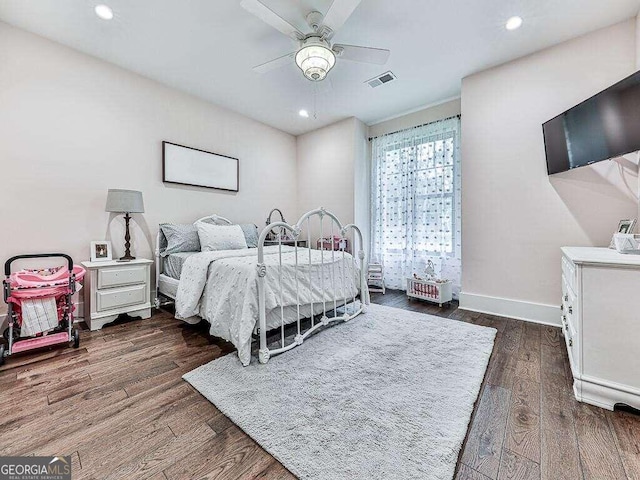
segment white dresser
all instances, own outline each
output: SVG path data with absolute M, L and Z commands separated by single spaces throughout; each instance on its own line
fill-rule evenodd
M 577 400 L 612 410 L 616 404 L 624 404 L 640 409 L 640 255 L 623 255 L 612 249 L 585 247 L 563 247 L 562 252 L 562 317 L 563 329 L 574 379 L 574 393 Z
M 153 260 L 137 259 L 126 262 L 109 261 L 101 262 L 81 262 L 87 270 L 84 283 L 84 311 L 85 321 L 91 330 L 101 329 L 104 325 L 113 322 L 120 314 L 127 314 L 148 319 L 151 315 L 150 290 L 150 271 Z

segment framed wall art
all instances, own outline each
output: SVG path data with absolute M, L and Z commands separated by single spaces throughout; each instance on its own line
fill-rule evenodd
M 235 192 L 239 192 L 239 160 L 235 158 L 163 141 L 163 182 L 185 185 L 203 187 Z

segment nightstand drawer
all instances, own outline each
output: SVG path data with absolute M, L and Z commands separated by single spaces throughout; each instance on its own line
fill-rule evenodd
M 118 288 L 114 288 L 106 290 L 100 290 L 96 291 L 96 310 L 99 312 L 112 310 L 127 306 L 143 304 L 147 302 L 147 284 L 142 284 L 129 287 Z
M 97 288 L 100 289 L 109 288 L 128 285 L 143 284 L 146 282 L 147 270 L 147 266 L 143 265 L 134 265 L 132 266 L 125 266 L 98 270 L 97 281 Z

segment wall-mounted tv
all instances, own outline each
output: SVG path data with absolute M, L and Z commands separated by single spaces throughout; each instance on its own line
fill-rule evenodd
M 548 174 L 550 175 L 640 150 L 640 72 L 638 72 L 543 124 L 543 128 Z

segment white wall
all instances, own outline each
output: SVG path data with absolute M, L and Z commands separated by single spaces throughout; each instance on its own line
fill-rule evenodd
M 116 256 L 123 253 L 123 220 L 104 212 L 107 188 L 124 188 L 142 190 L 147 213 L 136 216 L 132 234 L 134 255 L 151 258 L 158 222 L 190 222 L 206 214 L 217 213 L 239 222 L 251 222 L 262 226 L 268 212 L 275 205 L 291 213 L 297 209 L 296 172 L 296 138 L 288 134 L 37 36 L 0 22 L 0 159 L 3 195 L 0 210 L 4 224 L 0 244 L 0 260 L 21 253 L 51 251 L 69 252 L 77 262 L 88 258 L 90 240 L 112 239 Z M 165 140 L 240 158 L 240 190 L 237 194 L 201 188 L 162 184 L 161 144 Z
M 636 29 L 636 65 L 635 63 L 636 70 L 640 70 L 640 14 L 639 12 L 635 19 Z
M 466 78 L 462 85 L 462 182 L 463 278 L 461 306 L 542 321 L 558 322 L 557 307 L 561 296 L 560 247 L 564 245 L 606 246 L 620 219 L 637 217 L 637 173 L 633 165 L 621 176 L 617 162 L 605 162 L 551 177 L 547 176 L 541 124 L 634 72 L 636 64 L 636 31 L 633 19 Z
M 356 165 L 360 176 L 365 159 L 366 145 L 366 128 L 360 120 L 352 117 L 297 137 L 298 180 L 297 178 L 298 216 L 318 207 L 324 207 L 337 215 L 343 224 L 353 223 L 356 215 L 355 201 L 356 197 Z M 368 195 L 368 188 L 359 181 L 357 197 L 361 199 Z M 312 225 L 312 237 L 319 237 L 318 225 Z M 357 215 L 362 218 L 362 211 Z M 329 232 L 324 232 L 327 237 Z
M 369 136 L 374 137 L 398 131 L 433 122 L 461 114 L 461 98 L 457 98 L 451 100 L 445 101 L 394 117 L 389 119 L 369 126 Z

